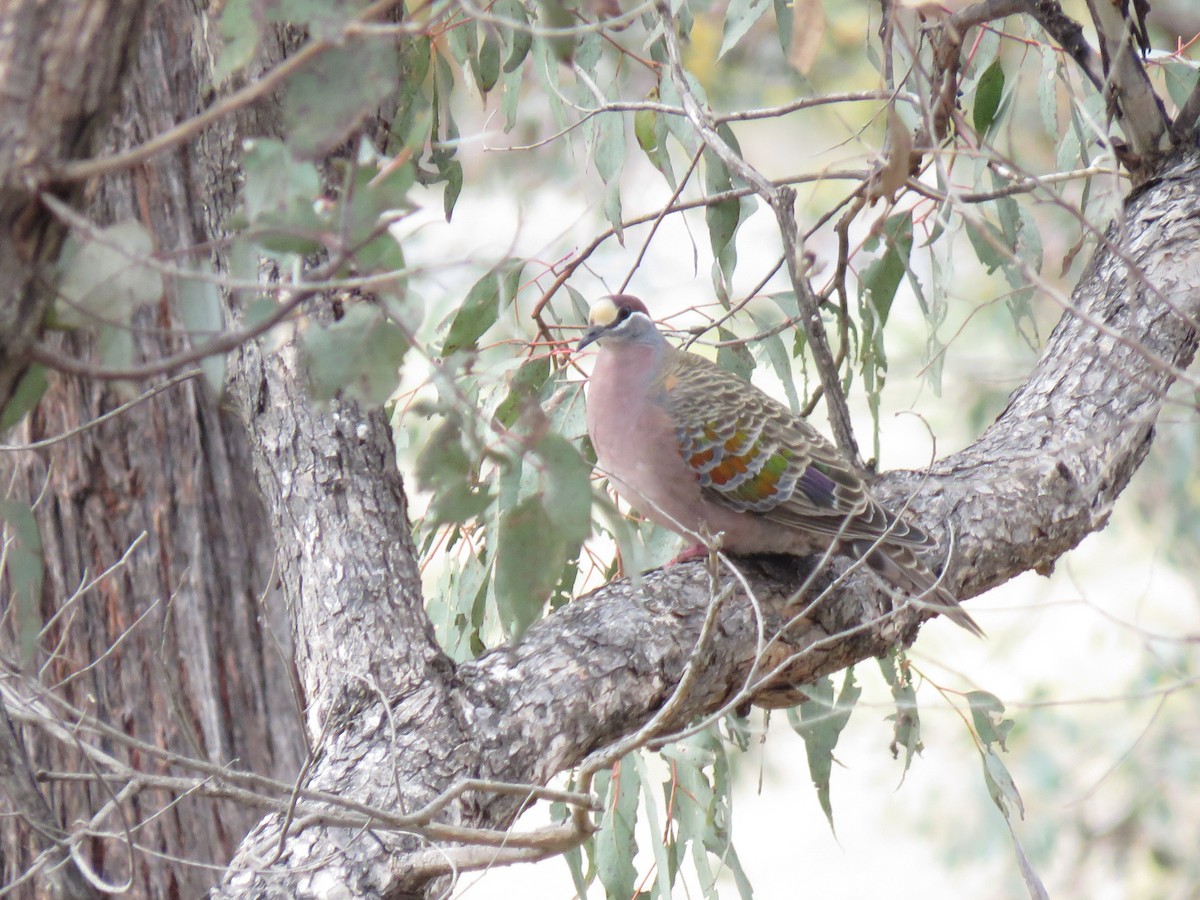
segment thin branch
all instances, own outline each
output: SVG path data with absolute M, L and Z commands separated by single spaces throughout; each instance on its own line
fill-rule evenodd
M 694 129 L 702 141 L 728 169 L 748 183 L 773 211 L 777 219 L 792 286 L 798 302 L 816 367 L 824 389 L 831 427 L 840 449 L 855 465 L 862 465 L 847 403 L 820 315 L 819 303 L 803 269 L 804 251 L 795 216 L 795 190 L 771 182 L 736 153 L 717 132 L 708 111 L 699 103 L 684 72 L 674 18 L 668 6 L 660 3 L 658 10 L 663 23 L 662 33 L 668 56 L 672 80 Z

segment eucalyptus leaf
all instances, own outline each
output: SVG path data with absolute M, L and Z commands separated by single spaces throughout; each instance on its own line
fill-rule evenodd
M 836 832 L 831 807 L 830 784 L 834 751 L 841 733 L 848 722 L 852 711 L 862 692 L 854 678 L 853 667 L 846 669 L 841 690 L 835 702 L 833 682 L 828 678 L 822 678 L 804 689 L 810 699 L 800 705 L 796 711 L 788 710 L 789 721 L 798 734 L 804 739 L 811 778 L 816 789 L 818 800 L 832 831 Z
M 180 315 L 194 346 L 210 341 L 224 330 L 225 324 L 222 301 L 219 288 L 215 282 L 206 278 L 187 279 L 182 277 L 177 283 L 177 302 Z M 200 362 L 207 383 L 215 395 L 219 395 L 224 387 L 225 358 L 223 352 L 205 357 Z M 205 261 L 195 267 L 198 273 L 210 276 L 214 274 L 212 267 Z
M 0 413 L 0 434 L 15 425 L 36 406 L 48 387 L 47 370 L 42 365 L 34 363 L 29 365 L 19 379 L 8 402 Z
M 93 234 L 71 243 L 64 251 L 60 265 L 58 292 L 61 299 L 55 310 L 58 323 L 66 327 L 95 326 L 101 322 L 119 325 L 127 324 L 136 306 L 158 301 L 164 292 L 161 273 L 149 263 L 153 253 L 153 239 L 139 222 L 127 221 L 98 230 Z
M 303 336 L 302 353 L 308 373 L 310 390 L 314 399 L 324 401 L 343 393 L 368 405 L 382 405 L 391 395 L 399 381 L 399 369 L 408 348 L 408 342 L 402 330 L 385 318 L 377 308 L 364 304 L 357 304 L 349 307 L 341 320 L 326 327 L 312 327 Z
M 495 593 L 501 620 L 507 632 L 514 640 L 518 640 L 532 623 L 538 619 L 558 580 L 565 558 L 562 538 L 555 530 L 553 519 L 547 511 L 541 496 L 532 494 L 501 514 L 495 570 Z
M 633 837 L 637 816 L 640 780 L 637 767 L 631 758 L 626 757 L 615 766 L 616 777 L 611 780 L 600 830 L 596 837 L 595 857 L 597 873 L 608 897 L 634 897 L 637 873 L 633 861 L 637 848 Z
M 282 105 L 288 145 L 296 156 L 303 159 L 316 159 L 322 157 L 340 143 L 395 92 L 399 79 L 399 58 L 396 46 L 388 41 L 350 38 L 344 45 L 328 49 L 288 81 Z
M 478 339 L 495 324 L 501 311 L 514 301 L 524 266 L 520 261 L 509 260 L 483 277 L 473 286 L 451 322 L 441 353 L 444 357 L 461 350 L 478 351 Z

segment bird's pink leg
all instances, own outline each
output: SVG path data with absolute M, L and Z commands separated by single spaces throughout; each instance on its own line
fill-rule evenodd
M 709 554 L 709 549 L 702 544 L 697 543 L 684 550 L 667 564 L 668 567 L 681 563 L 692 561 L 698 559 L 706 559 Z

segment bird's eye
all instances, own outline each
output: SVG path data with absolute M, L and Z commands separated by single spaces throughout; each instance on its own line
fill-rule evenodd
M 622 322 L 628 319 L 632 313 L 632 309 L 629 307 L 623 307 L 618 311 L 617 320 L 618 322 Z

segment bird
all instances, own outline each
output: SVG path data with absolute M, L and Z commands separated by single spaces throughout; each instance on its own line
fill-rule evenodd
M 691 540 L 695 546 L 680 559 L 705 554 L 703 537 L 721 535 L 721 548 L 732 555 L 783 554 L 803 556 L 828 550 L 863 561 L 890 585 L 931 606 L 978 637 L 984 633 L 921 558 L 939 551 L 938 542 L 923 529 L 886 509 L 870 495 L 865 476 L 827 439 L 804 419 L 744 379 L 703 357 L 672 346 L 639 298 L 620 293 L 599 299 L 590 306 L 587 329 L 575 347 L 577 353 L 595 342 L 599 348 L 587 385 L 586 425 L 600 468 L 620 497 L 644 517 Z

